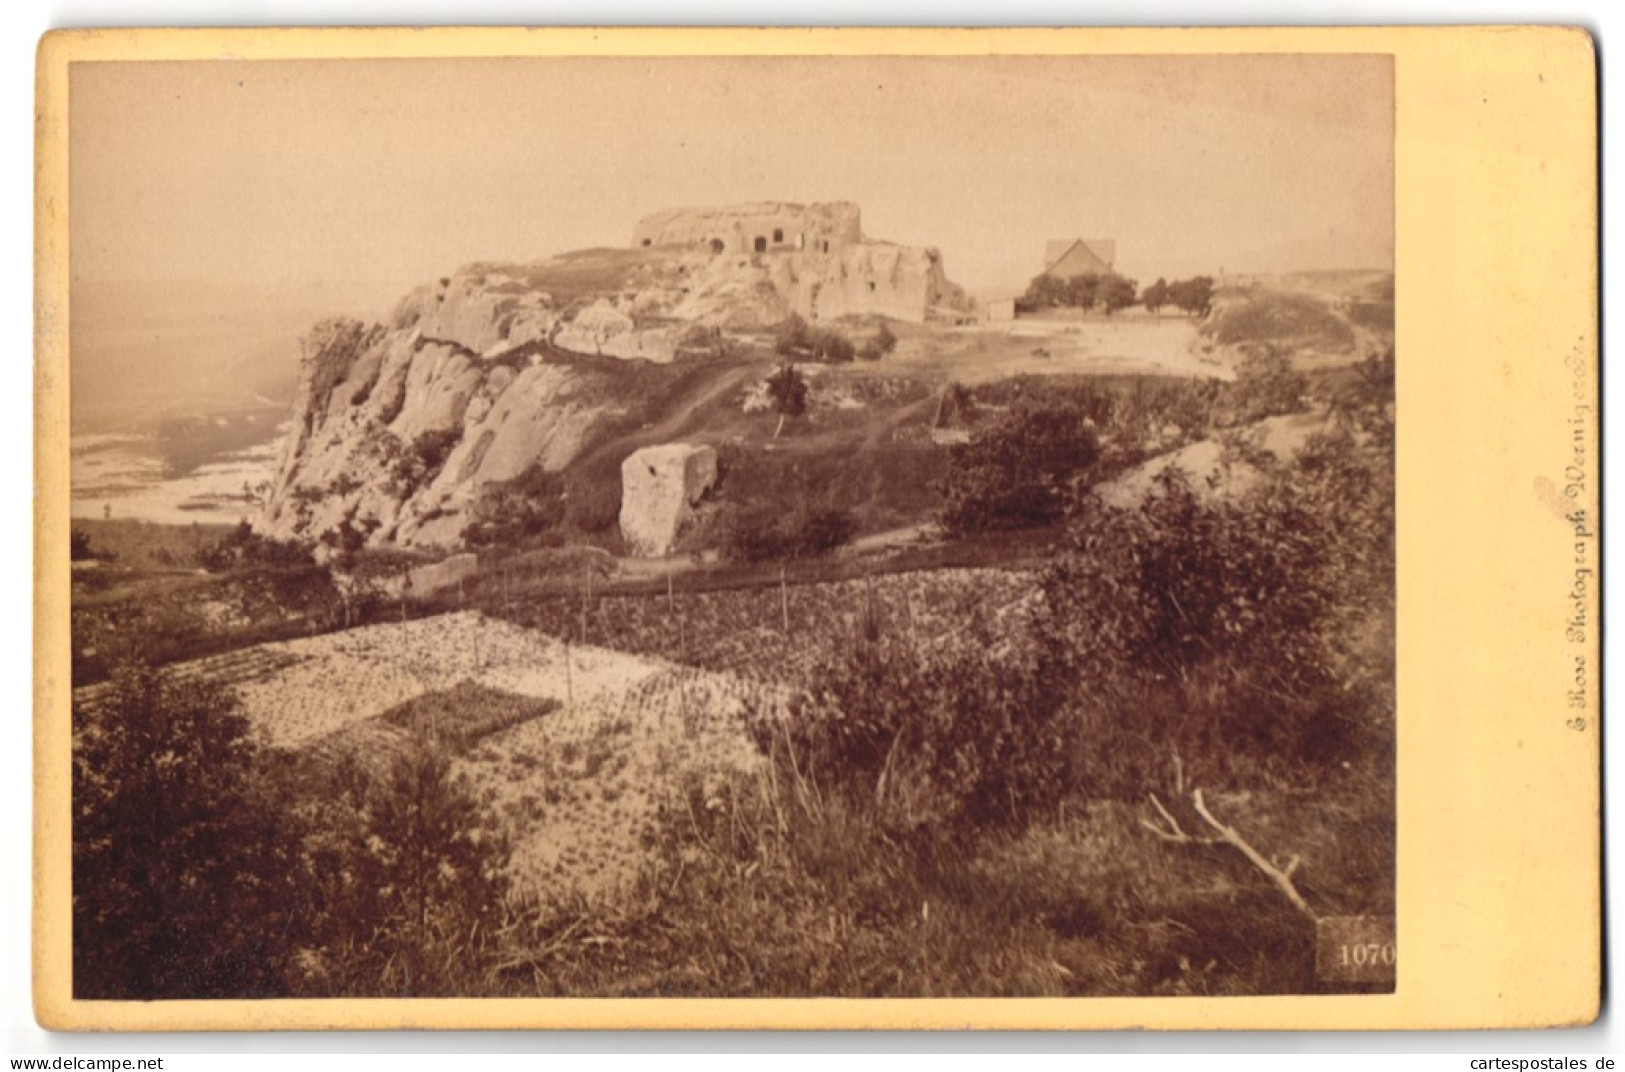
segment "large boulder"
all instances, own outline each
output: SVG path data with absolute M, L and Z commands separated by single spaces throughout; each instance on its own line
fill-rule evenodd
M 717 480 L 717 454 L 711 446 L 675 443 L 641 449 L 628 457 L 622 464 L 622 501 L 619 527 L 631 553 L 642 557 L 662 557 L 670 553 L 683 524 L 691 515 L 692 507 Z

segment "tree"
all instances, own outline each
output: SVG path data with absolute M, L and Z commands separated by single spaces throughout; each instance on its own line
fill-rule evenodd
M 1101 275 L 1094 273 L 1086 273 L 1068 278 L 1065 304 L 1080 309 L 1091 309 L 1097 302 L 1103 279 Z
M 1169 288 L 1165 279 L 1159 277 L 1154 283 L 1147 286 L 1141 294 L 1141 304 L 1149 311 L 1153 313 L 1159 312 L 1161 307 L 1169 303 Z
M 1167 295 L 1168 301 L 1187 313 L 1199 316 L 1206 316 L 1211 309 L 1214 292 L 1214 280 L 1208 276 L 1197 276 L 1190 279 L 1177 281 L 1168 286 Z
M 786 417 L 798 417 L 805 413 L 808 389 L 805 379 L 791 363 L 784 363 L 766 382 L 769 396 L 780 419 L 774 433 L 774 440 L 780 436 Z
M 1137 297 L 1135 280 L 1111 273 L 1101 278 L 1097 291 L 1098 300 L 1108 315 L 1135 304 Z
M 1061 519 L 1067 509 L 1074 481 L 1085 474 L 1099 457 L 1099 441 L 1083 410 L 1075 402 L 1039 402 L 1023 399 L 1006 415 L 967 444 L 953 448 L 941 490 L 946 501 L 940 519 L 949 532 L 964 533 L 1042 525 Z
M 181 679 L 134 661 L 118 667 L 101 702 L 76 705 L 73 759 L 73 980 L 75 997 L 85 999 L 244 998 L 277 995 L 305 920 L 294 875 L 298 833 L 281 827 L 283 813 L 263 775 L 249 723 L 231 692 L 212 682 Z
M 407 995 L 437 992 L 434 974 L 444 962 L 441 955 L 499 903 L 506 855 L 465 783 L 452 779 L 450 754 L 432 736 L 419 729 L 407 751 L 394 762 L 385 778 L 373 789 L 368 809 L 366 850 L 371 879 L 381 893 L 379 919 L 383 950 L 388 953 L 384 982 L 389 991 Z
M 1027 289 L 1018 303 L 1024 309 L 1039 310 L 1073 304 L 1070 295 L 1070 281 L 1053 276 L 1046 273 L 1031 280 Z

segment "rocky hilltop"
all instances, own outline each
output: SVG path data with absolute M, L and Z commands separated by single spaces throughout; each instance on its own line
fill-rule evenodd
M 629 248 L 585 250 L 527 264 L 474 264 L 409 293 L 384 325 L 325 320 L 306 336 L 290 434 L 274 485 L 256 522 L 259 531 L 282 538 L 436 547 L 456 547 L 483 488 L 516 480 L 537 469 L 557 473 L 659 422 L 661 406 L 695 369 L 766 360 L 763 333 L 794 312 L 816 322 L 860 313 L 916 321 L 956 315 L 967 307 L 963 292 L 946 278 L 938 251 L 863 238 L 857 206 L 762 203 L 718 209 L 675 209 L 640 221 Z M 611 483 L 623 457 L 605 457 L 594 471 Z

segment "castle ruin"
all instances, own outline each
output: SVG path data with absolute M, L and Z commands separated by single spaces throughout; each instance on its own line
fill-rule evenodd
M 862 235 L 860 207 L 851 202 L 801 204 L 757 201 L 728 207 L 670 209 L 642 218 L 633 230 L 633 247 L 683 248 L 719 258 L 740 258 L 740 267 L 759 267 L 789 310 L 813 322 L 852 315 L 880 315 L 911 322 L 957 317 L 969 306 L 962 290 L 946 278 L 938 250 L 873 240 Z

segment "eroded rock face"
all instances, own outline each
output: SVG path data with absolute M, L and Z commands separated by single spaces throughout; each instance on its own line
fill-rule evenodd
M 693 505 L 714 485 L 717 475 L 717 454 L 711 446 L 676 443 L 642 449 L 629 456 L 622 464 L 622 502 L 619 527 L 631 553 L 645 557 L 664 557 L 670 553 L 685 521 L 691 516 Z
M 815 322 L 858 313 L 921 321 L 963 305 L 963 294 L 946 277 L 936 251 L 865 239 L 856 205 L 762 203 L 714 209 L 659 213 L 640 222 L 632 247 L 580 250 L 525 264 L 476 264 L 413 290 L 382 325 L 332 319 L 309 334 L 288 443 L 273 488 L 256 521 L 258 532 L 314 542 L 347 527 L 364 529 L 370 544 L 455 548 L 485 484 L 514 480 L 533 465 L 561 472 L 607 437 L 624 433 L 634 407 L 650 404 L 625 387 L 628 372 L 603 358 L 656 365 L 682 360 L 686 337 L 696 326 L 736 331 L 769 330 L 794 311 Z M 715 477 L 715 453 L 677 443 L 681 463 L 656 454 L 630 476 L 621 525 L 640 554 L 667 554 L 693 500 Z

